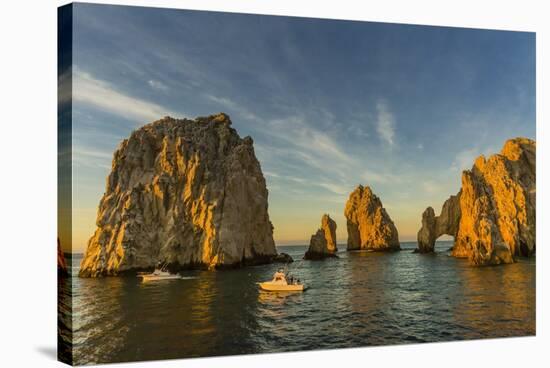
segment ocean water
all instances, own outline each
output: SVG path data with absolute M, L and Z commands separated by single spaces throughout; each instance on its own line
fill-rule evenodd
M 535 258 L 523 259 L 512 265 L 480 268 L 470 267 L 465 260 L 456 259 L 447 255 L 451 242 L 437 242 L 434 255 L 413 254 L 416 243 L 402 243 L 403 251 L 394 253 L 347 252 L 342 244 L 340 258 L 321 261 L 298 261 L 290 265 L 290 271 L 310 287 L 304 293 L 278 294 L 259 292 L 256 282 L 269 280 L 280 265 L 265 265 L 236 270 L 183 272 L 189 279 L 143 283 L 135 277 L 88 279 L 73 278 L 71 282 L 61 283 L 66 309 L 72 295 L 73 316 L 60 325 L 63 338 L 69 339 L 72 324 L 74 363 L 78 365 L 113 362 L 196 357 L 417 343 L 532 335 L 536 333 L 535 312 Z M 278 247 L 279 252 L 287 252 L 296 260 L 300 260 L 307 248 L 302 247 Z M 76 275 L 81 255 L 73 258 L 73 271 Z

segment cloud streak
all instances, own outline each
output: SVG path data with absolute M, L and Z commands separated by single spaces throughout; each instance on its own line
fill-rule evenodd
M 113 154 L 95 149 L 88 148 L 82 147 L 74 147 L 71 153 L 72 158 L 73 162 L 76 166 L 80 166 L 93 167 L 104 169 L 111 169 L 110 163 L 113 157 Z
M 363 168 L 363 172 L 361 176 L 361 179 L 368 183 L 388 184 L 394 182 L 400 182 L 400 177 L 396 175 L 384 173 L 380 171 L 375 171 L 367 168 Z
M 96 78 L 90 74 L 76 69 L 73 75 L 73 101 L 84 104 L 125 118 L 131 120 L 142 122 L 149 122 L 160 118 L 167 115 L 177 117 L 182 115 L 182 114 L 160 105 L 130 95 L 117 90 L 110 83 Z
M 317 167 L 325 167 L 325 160 L 332 161 L 337 161 L 341 164 L 349 164 L 355 160 L 343 151 L 336 142 L 330 135 L 315 128 L 308 124 L 304 118 L 299 116 L 291 116 L 287 118 L 271 120 L 268 125 L 272 127 L 268 133 L 273 137 L 282 140 L 289 144 L 293 145 L 305 160 Z
M 228 109 L 232 112 L 236 113 L 247 120 L 256 121 L 261 120 L 258 116 L 249 110 L 240 105 L 231 99 L 226 97 L 220 97 L 206 93 L 205 97 L 210 101 L 223 107 Z
M 148 81 L 148 85 L 153 89 L 161 91 L 168 91 L 169 87 L 160 81 L 151 79 L 151 80 Z
M 455 159 L 451 167 L 453 171 L 465 170 L 471 168 L 475 159 L 480 153 L 476 146 L 474 148 L 463 150 L 458 153 L 455 157 Z
M 471 148 L 463 150 L 456 154 L 455 158 L 450 168 L 453 171 L 457 171 L 471 169 L 475 161 L 479 156 L 483 155 L 487 157 L 497 153 L 498 149 L 493 145 L 489 145 L 489 146 L 482 149 L 478 146 Z
M 390 110 L 387 104 L 384 100 L 379 100 L 376 105 L 377 115 L 377 119 L 376 128 L 380 138 L 382 141 L 392 146 L 394 145 L 395 127 L 395 119 L 393 114 Z

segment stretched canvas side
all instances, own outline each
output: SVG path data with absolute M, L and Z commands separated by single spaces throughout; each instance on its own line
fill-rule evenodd
M 58 230 L 57 247 L 58 255 L 57 259 L 58 279 L 58 361 L 73 365 L 72 345 L 73 341 L 72 326 L 72 280 L 71 263 L 72 241 L 72 39 L 73 11 L 72 3 L 58 8 Z

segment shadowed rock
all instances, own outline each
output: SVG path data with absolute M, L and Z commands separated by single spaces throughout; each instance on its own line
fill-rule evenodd
M 397 229 L 384 208 L 381 201 L 372 191 L 368 186 L 364 187 L 360 184 L 350 195 L 346 205 L 344 214 L 347 220 L 348 241 L 347 246 L 347 250 L 360 250 L 389 251 L 400 250 L 400 246 Z
M 278 254 L 274 257 L 273 257 L 272 261 L 278 263 L 291 263 L 294 261 L 292 257 L 288 254 L 283 252 Z
M 115 275 L 131 271 L 151 269 L 159 262 L 166 262 L 171 270 L 183 268 L 209 268 L 234 267 L 273 261 L 277 254 L 273 238 L 273 227 L 269 219 L 266 183 L 254 151 L 251 137 L 240 138 L 227 115 L 219 114 L 193 120 L 166 117 L 136 130 L 120 144 L 113 157 L 112 168 L 107 180 L 105 193 L 99 204 L 96 231 L 89 241 L 81 266 L 80 276 L 91 277 L 105 275 Z

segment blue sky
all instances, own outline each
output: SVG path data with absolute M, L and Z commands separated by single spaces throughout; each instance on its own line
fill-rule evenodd
M 423 210 L 431 204 L 438 214 L 442 201 L 459 190 L 461 170 L 470 168 L 476 156 L 498 152 L 506 139 L 518 136 L 535 137 L 535 35 L 531 33 L 435 27 L 129 7 L 77 4 L 74 11 L 73 74 L 74 248 L 81 251 L 94 230 L 97 206 L 103 193 L 113 153 L 119 142 L 140 126 L 166 115 L 192 118 L 222 111 L 228 113 L 241 137 L 251 135 L 268 184 L 270 216 L 275 227 L 275 239 L 278 244 L 306 243 L 319 225 L 322 213 L 330 213 L 338 225 L 338 241 L 344 244 L 347 236 L 343 212 L 347 195 L 357 184 L 369 185 L 377 193 L 396 224 L 402 241 L 415 239 Z

